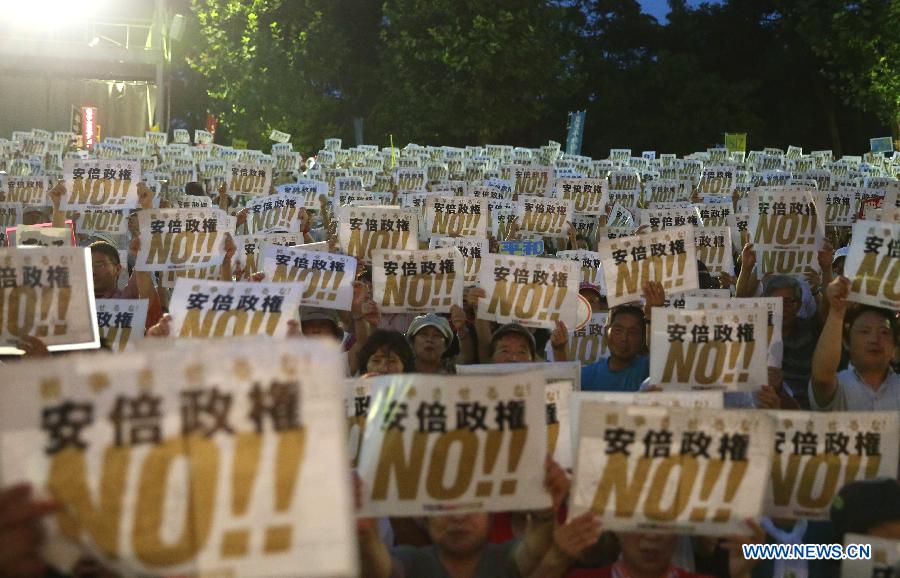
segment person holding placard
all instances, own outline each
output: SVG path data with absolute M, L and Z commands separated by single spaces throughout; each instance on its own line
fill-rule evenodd
M 450 360 L 446 355 L 452 345 L 453 333 L 450 322 L 445 318 L 434 313 L 417 316 L 410 325 L 405 335 L 413 348 L 415 360 L 415 369 L 417 373 L 453 373 Z
M 548 510 L 530 513 L 526 531 L 522 538 L 497 544 L 488 541 L 492 515 L 485 513 L 431 516 L 426 519 L 426 527 L 432 546 L 399 546 L 389 550 L 378 535 L 376 520 L 371 518 L 357 519 L 362 575 L 368 578 L 386 578 L 398 576 L 405 578 L 429 578 L 443 576 L 450 578 L 513 578 L 530 576 L 552 544 L 556 516 L 569 490 L 570 482 L 562 468 L 548 456 L 545 466 L 545 487 L 552 498 L 552 506 Z M 357 478 L 358 502 L 362 492 Z
M 897 318 L 889 311 L 865 305 L 854 310 L 849 309 L 850 280 L 842 276 L 832 281 L 825 292 L 831 306 L 813 355 L 809 395 L 812 408 L 825 411 L 857 411 L 900 410 L 900 378 L 891 367 L 897 347 Z M 850 366 L 839 372 L 842 342 L 845 338 L 849 348 Z

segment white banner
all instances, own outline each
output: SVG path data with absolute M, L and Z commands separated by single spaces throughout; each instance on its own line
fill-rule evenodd
M 709 272 L 714 276 L 724 272 L 734 277 L 735 272 L 732 252 L 731 229 L 726 226 L 708 226 L 694 228 L 694 237 L 697 259 L 705 264 Z
M 545 456 L 547 452 L 544 378 L 540 371 L 513 375 L 480 378 L 476 388 L 469 377 L 411 374 L 376 377 L 372 381 L 373 393 L 364 436 L 358 471 L 363 483 L 363 505 L 359 515 L 367 517 L 432 515 L 450 511 L 454 513 L 533 510 L 550 507 L 550 498 L 543 486 Z
M 464 282 L 463 275 L 463 257 L 456 247 L 422 251 L 378 250 L 372 252 L 372 286 L 373 298 L 382 313 L 423 313 L 431 311 L 439 313 L 449 313 L 452 305 L 462 306 Z
M 489 253 L 489 242 L 487 238 L 456 237 L 431 237 L 429 241 L 429 249 L 436 249 L 446 247 L 456 247 L 460 252 L 463 257 L 465 267 L 464 278 L 464 282 L 466 286 L 477 286 L 481 268 L 482 255 Z
M 89 249 L 73 247 L 31 248 L 0 248 L 0 354 L 23 354 L 16 346 L 18 339 L 25 336 L 38 337 L 53 351 L 99 348 L 99 338 Z
M 148 299 L 96 299 L 96 306 L 97 319 L 100 337 L 112 351 L 119 352 L 132 349 L 135 343 L 143 338 L 145 329 L 148 307 Z
M 519 228 L 522 233 L 527 233 L 549 237 L 567 237 L 568 223 L 571 219 L 573 213 L 574 201 L 562 199 L 546 198 L 535 196 L 521 195 L 518 199 L 516 211 Z
M 63 171 L 67 195 L 61 201 L 60 208 L 64 210 L 104 209 L 122 209 L 138 207 L 137 183 L 141 182 L 141 167 L 139 161 L 113 160 L 80 160 L 69 158 L 64 160 Z
M 578 263 L 567 260 L 489 254 L 482 257 L 483 262 L 478 286 L 486 291 L 487 297 L 478 301 L 477 318 L 504 323 L 516 322 L 528 327 L 542 327 L 553 330 L 557 320 L 564 322 L 569 329 L 576 326 L 577 307 L 580 270 Z
M 241 340 L 200 346 L 182 342 L 176 347 L 112 355 L 96 354 L 20 363 L 7 371 L 21 387 L 4 388 L 0 396 L 0 469 L 3 487 L 25 481 L 45 490 L 62 507 L 46 521 L 51 540 L 75 543 L 118 576 L 145 576 L 348 577 L 357 575 L 352 499 L 348 482 L 340 400 L 341 355 L 337 347 L 314 341 Z
M 392 207 L 341 207 L 338 230 L 341 249 L 346 254 L 364 260 L 369 260 L 374 249 L 386 249 L 416 250 L 418 246 L 418 221 L 416 213 Z
M 669 310 L 658 310 L 652 319 L 650 350 L 650 384 L 663 386 L 666 390 L 705 389 L 721 389 L 731 391 L 752 391 L 768 383 L 766 360 L 767 356 L 766 317 L 754 309 L 710 310 Z
M 486 238 L 488 217 L 487 200 L 470 197 L 457 197 L 435 196 L 428 195 L 425 199 L 424 215 L 425 227 L 427 234 L 426 238 L 437 235 L 451 237 L 473 237 Z
M 771 465 L 774 427 L 772 418 L 763 412 L 624 406 L 587 401 L 581 404 L 574 480 L 570 502 L 570 516 L 577 516 L 589 510 L 600 516 L 604 530 L 710 535 L 749 534 L 745 519 L 760 517 Z
M 263 249 L 263 270 L 267 279 L 275 283 L 299 283 L 302 288 L 302 305 L 307 306 L 350 311 L 353 297 L 353 282 L 356 276 L 357 262 L 355 258 L 343 255 L 305 250 L 303 246 L 289 247 L 267 244 Z
M 300 227 L 299 212 L 302 207 L 301 199 L 289 193 L 281 192 L 272 195 L 255 198 L 248 202 L 246 206 L 249 212 L 247 220 L 247 224 L 250 234 L 263 233 L 279 233 L 298 232 Z
M 252 162 L 233 162 L 228 164 L 227 177 L 227 194 L 234 195 L 264 196 L 269 194 L 272 181 L 272 173 L 269 165 Z
M 851 282 L 849 300 L 897 311 L 900 307 L 900 223 L 890 222 L 859 221 L 853 225 L 849 249 L 844 268 L 844 274 Z
M 224 257 L 224 242 L 226 232 L 234 236 L 235 220 L 219 209 L 151 209 L 138 212 L 138 220 L 141 233 L 140 238 L 140 250 L 136 258 L 135 269 L 139 271 L 162 271 L 199 268 L 222 264 Z
M 819 272 L 817 253 L 824 241 L 824 220 L 814 192 L 807 188 L 757 188 L 750 192 L 749 199 L 749 229 L 757 256 L 757 276 L 761 279 L 766 273 L 787 274 L 802 274 L 809 271 Z
M 266 335 L 273 337 L 285 337 L 288 329 L 288 321 L 296 318 L 300 306 L 302 290 L 300 286 L 283 283 L 232 282 L 197 280 L 180 278 L 176 281 L 168 309 L 172 317 L 171 337 L 176 338 L 200 338 Z

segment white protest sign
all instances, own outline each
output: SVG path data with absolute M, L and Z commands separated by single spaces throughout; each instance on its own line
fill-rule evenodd
M 581 263 L 581 282 L 586 282 L 599 287 L 602 295 L 606 295 L 606 285 L 602 270 L 602 258 L 599 252 L 591 251 L 580 249 L 574 250 L 563 250 L 556 253 L 557 258 L 573 260 Z
M 514 178 L 515 182 L 513 192 L 516 195 L 531 195 L 545 197 L 549 196 L 552 189 L 554 172 L 553 166 L 517 166 L 514 169 L 510 178 Z
M 608 201 L 607 180 L 602 178 L 576 178 L 572 179 L 558 179 L 555 184 L 555 197 L 573 201 L 573 208 L 575 213 L 591 215 L 604 215 Z
M 633 210 L 637 208 L 638 201 L 641 194 L 641 186 L 640 177 L 637 171 L 629 169 L 611 171 L 608 178 L 608 189 L 609 203 L 613 205 L 619 203 L 624 208 Z
M 12 203 L 0 202 L 0 248 L 7 246 L 8 244 L 6 229 L 8 227 L 15 227 L 23 222 L 23 206 L 17 203 Z
M 93 235 L 125 235 L 128 230 L 128 219 L 123 211 L 107 211 L 103 210 L 97 211 L 86 211 L 79 212 L 79 216 L 76 220 L 76 228 L 78 233 Z
M 450 511 L 455 513 L 532 510 L 550 507 L 550 498 L 543 486 L 547 428 L 546 423 L 544 378 L 541 372 L 533 372 L 480 378 L 476 388 L 469 377 L 410 374 L 375 377 L 372 381 L 373 391 L 358 468 L 364 490 L 361 516 L 418 516 Z
M 262 249 L 264 277 L 274 283 L 299 283 L 302 289 L 302 305 L 350 311 L 353 297 L 353 283 L 356 274 L 357 262 L 355 258 L 343 255 L 307 250 L 303 246 L 289 247 L 267 244 Z
M 489 253 L 489 242 L 487 238 L 458 237 L 431 237 L 429 241 L 429 249 L 436 249 L 446 247 L 456 247 L 460 252 L 464 261 L 464 282 L 466 286 L 477 286 L 481 268 L 482 256 Z
M 394 183 L 398 188 L 398 190 L 417 191 L 424 191 L 428 181 L 428 177 L 424 169 L 416 168 L 398 168 L 393 171 L 393 177 Z
M 247 220 L 248 229 L 250 234 L 263 233 L 277 233 L 298 232 L 300 227 L 299 212 L 302 207 L 297 196 L 284 192 L 280 192 L 275 194 L 252 199 L 246 206 L 249 212 Z
M 428 312 L 449 313 L 452 305 L 462 305 L 464 283 L 463 274 L 463 257 L 456 247 L 446 247 L 441 249 L 408 251 L 398 250 L 376 250 L 372 252 L 372 286 L 373 298 L 382 313 L 421 313 Z
M 737 298 L 708 296 L 704 295 L 689 294 L 684 296 L 684 308 L 689 310 L 700 309 L 758 309 L 765 312 L 767 321 L 768 330 L 766 334 L 769 354 L 767 365 L 773 367 L 781 367 L 783 355 L 782 328 L 784 299 L 777 297 Z
M 844 274 L 851 282 L 849 300 L 897 311 L 900 307 L 900 223 L 892 222 L 858 221 L 853 226 L 849 249 L 844 268 Z
M 895 540 L 851 533 L 847 533 L 844 537 L 844 548 L 849 556 L 855 556 L 841 561 L 841 578 L 894 578 L 900 575 L 900 540 Z
M 65 246 L 46 248 L 0 248 L 0 354 L 18 354 L 23 352 L 15 347 L 18 339 L 25 336 L 39 337 L 53 351 L 98 348 L 99 340 L 89 249 Z
M 766 317 L 755 309 L 707 310 L 669 310 L 657 310 L 651 324 L 650 361 L 650 382 L 670 390 L 685 389 L 722 389 L 732 391 L 751 391 L 767 383 L 767 358 Z
M 269 166 L 261 163 L 253 162 L 233 162 L 228 164 L 227 177 L 227 194 L 232 195 L 246 195 L 257 196 L 268 195 L 271 187 L 272 179 L 272 172 Z
M 135 208 L 138 204 L 137 183 L 141 182 L 141 169 L 139 161 L 115 160 L 80 160 L 68 158 L 64 161 L 63 172 L 67 194 L 61 199 L 60 208 L 64 210 L 103 209 L 118 209 Z
M 776 421 L 772 475 L 764 513 L 769 517 L 827 520 L 833 500 L 842 487 L 857 480 L 880 478 L 896 478 L 898 471 L 898 443 L 900 439 L 900 415 L 896 412 L 829 412 L 769 411 Z
M 647 234 L 608 240 L 601 240 L 598 249 L 603 262 L 603 272 L 606 283 L 608 304 L 612 307 L 621 304 L 640 300 L 644 283 L 648 281 L 659 281 L 667 292 L 680 292 L 699 288 L 696 252 L 692 226 L 664 230 Z
M 426 233 L 426 238 L 436 235 L 450 237 L 475 237 L 486 238 L 488 215 L 487 200 L 470 197 L 453 197 L 428 195 L 424 201 L 424 218 Z
M 724 272 L 732 276 L 735 274 L 732 252 L 731 229 L 725 226 L 694 227 L 694 237 L 697 259 L 705 264 L 709 272 L 714 276 Z
M 609 312 L 594 312 L 586 325 L 581 329 L 569 328 L 568 358 L 576 360 L 583 365 L 588 365 L 609 357 L 609 351 L 604 332 Z M 555 360 L 551 344 L 548 341 L 547 350 L 548 360 Z
M 570 516 L 577 516 L 589 510 L 600 516 L 604 529 L 615 531 L 639 531 L 708 535 L 747 534 L 752 530 L 745 523 L 746 518 L 758 518 L 761 512 L 771 465 L 774 423 L 771 417 L 759 411 L 730 411 L 724 414 L 721 410 L 625 406 L 587 401 L 581 404 L 575 472 L 570 505 Z
M 338 235 L 341 249 L 346 254 L 364 260 L 369 260 L 374 249 L 391 249 L 414 250 L 418 248 L 418 220 L 415 212 L 391 207 L 349 207 L 340 208 L 339 215 Z
M 200 338 L 266 335 L 273 337 L 285 337 L 288 329 L 288 321 L 294 319 L 300 306 L 302 287 L 293 284 L 266 282 L 227 282 L 178 278 L 170 300 L 169 311 L 172 317 L 171 336 L 178 338 Z
M 357 575 L 352 500 L 347 479 L 340 396 L 340 351 L 330 344 L 308 341 L 241 340 L 200 347 L 187 345 L 144 352 L 68 357 L 63 360 L 18 363 L 14 373 L 21 388 L 5 388 L 0 406 L 3 486 L 25 481 L 45 490 L 62 506 L 48 517 L 47 529 L 52 539 L 75 543 L 117 575 L 165 576 L 190 575 L 348 577 Z
M 576 261 L 493 254 L 482 256 L 482 266 L 478 286 L 486 291 L 487 297 L 478 301 L 477 318 L 504 323 L 516 322 L 528 327 L 555 328 L 556 321 L 561 321 L 569 328 L 576 327 L 578 292 L 580 268 Z
M 224 258 L 224 241 L 226 233 L 234 235 L 235 220 L 219 209 L 159 209 L 143 210 L 138 213 L 141 246 L 136 259 L 135 269 L 139 271 L 160 271 L 199 268 L 220 265 Z
M 836 191 L 825 190 L 817 193 L 819 201 L 819 206 L 825 208 L 825 225 L 830 226 L 851 227 L 854 220 L 854 213 L 853 209 L 854 201 L 852 192 L 848 190 Z
M 15 203 L 19 203 L 24 206 L 40 207 L 50 205 L 47 193 L 49 189 L 49 178 L 45 176 L 9 176 L 6 180 L 6 191 L 5 202 Z
M 308 210 L 320 210 L 323 202 L 328 200 L 328 192 L 329 188 L 327 182 L 307 179 L 303 179 L 295 183 L 291 183 L 280 185 L 276 188 L 276 193 L 284 193 L 292 195 L 298 199 L 297 204 Z
M 100 337 L 113 352 L 121 352 L 134 347 L 134 343 L 144 337 L 144 333 L 148 309 L 148 299 L 96 299 L 96 306 L 97 319 Z
M 759 278 L 768 273 L 785 274 L 800 274 L 810 271 L 818 271 L 817 253 L 824 240 L 824 222 L 814 191 L 801 188 L 756 188 L 749 194 L 749 229 L 758 260 L 757 273 Z
M 269 139 L 278 143 L 288 143 L 291 139 L 291 135 L 288 133 L 273 129 L 270 134 Z
M 211 132 L 204 130 L 200 130 L 198 129 L 194 131 L 194 136 L 195 144 L 202 145 L 207 145 L 212 144 L 214 136 Z
M 568 224 L 573 214 L 574 201 L 570 200 L 524 195 L 519 195 L 516 213 L 520 232 L 549 237 L 565 237 L 568 232 Z
M 684 207 L 672 207 L 643 209 L 640 213 L 641 225 L 649 225 L 652 231 L 690 225 L 697 227 L 701 226 L 702 222 L 697 208 L 692 206 Z

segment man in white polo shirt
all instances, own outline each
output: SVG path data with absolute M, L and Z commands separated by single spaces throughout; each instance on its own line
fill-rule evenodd
M 831 282 L 825 292 L 831 308 L 813 354 L 810 388 L 810 404 L 813 409 L 828 411 L 855 411 L 900 410 L 900 378 L 890 367 L 896 347 L 896 320 L 893 312 L 869 306 L 848 310 L 849 280 L 841 275 Z M 849 347 L 850 363 L 847 369 L 838 372 L 844 336 Z

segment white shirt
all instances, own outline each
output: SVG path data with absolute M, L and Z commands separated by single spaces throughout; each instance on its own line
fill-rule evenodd
M 836 392 L 829 403 L 822 405 L 818 403 L 814 395 L 812 381 L 809 386 L 809 396 L 812 409 L 824 411 L 885 411 L 900 410 L 900 377 L 889 368 L 885 379 L 877 390 L 871 386 L 861 381 L 856 371 L 852 365 L 837 374 L 838 384 Z

